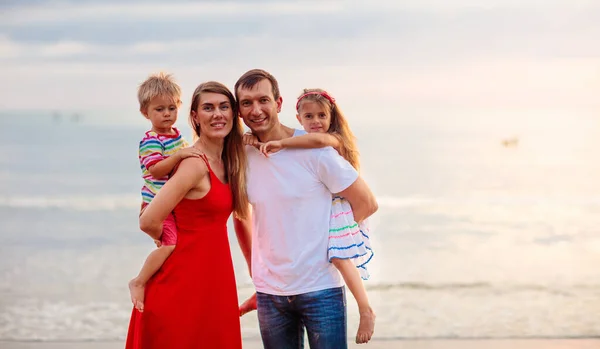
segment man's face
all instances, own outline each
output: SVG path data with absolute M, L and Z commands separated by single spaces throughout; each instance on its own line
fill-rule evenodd
M 239 112 L 245 124 L 257 135 L 263 134 L 271 130 L 278 122 L 278 113 L 281 109 L 282 101 L 281 95 L 277 100 L 273 97 L 272 86 L 269 80 L 263 79 L 253 87 L 248 89 L 241 87 L 238 88 L 238 94 Z

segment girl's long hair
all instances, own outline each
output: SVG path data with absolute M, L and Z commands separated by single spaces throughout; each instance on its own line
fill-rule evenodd
M 359 153 L 356 143 L 356 138 L 351 130 L 343 113 L 335 101 L 331 102 L 329 95 L 324 89 L 304 89 L 299 98 L 302 97 L 298 104 L 298 113 L 301 108 L 304 101 L 310 101 L 318 103 L 324 108 L 330 110 L 331 116 L 331 121 L 330 126 L 327 132 L 334 135 L 339 139 L 341 144 L 340 148 L 341 156 L 345 158 L 358 172 L 360 168 Z
M 200 125 L 196 125 L 192 117 L 192 111 L 197 111 L 200 99 L 202 93 L 216 93 L 226 96 L 229 100 L 233 115 L 232 120 L 233 126 L 231 132 L 224 138 L 224 148 L 222 153 L 222 157 L 228 182 L 230 186 L 233 197 L 233 209 L 235 216 L 241 219 L 248 217 L 249 211 L 249 203 L 246 190 L 246 171 L 247 159 L 243 143 L 243 128 L 241 119 L 238 116 L 238 108 L 234 97 L 230 90 L 224 85 L 218 82 L 210 81 L 201 84 L 196 88 L 193 94 L 191 103 L 189 121 L 191 126 L 194 131 L 194 140 L 199 139 L 201 132 Z

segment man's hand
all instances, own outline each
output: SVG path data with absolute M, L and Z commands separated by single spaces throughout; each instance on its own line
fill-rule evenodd
M 159 240 L 154 240 L 154 242 L 158 249 L 159 248 L 162 246 L 162 242 Z
M 239 306 L 240 317 L 246 314 L 247 313 L 257 309 L 256 294 L 255 292 L 254 294 L 243 303 Z
M 182 160 L 189 157 L 200 157 L 203 153 L 199 150 L 193 147 L 190 147 L 179 150 L 176 154 L 179 160 Z

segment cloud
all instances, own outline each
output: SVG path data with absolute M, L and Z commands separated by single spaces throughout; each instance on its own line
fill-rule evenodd
M 0 107 L 34 106 L 58 108 L 62 105 L 130 105 L 131 90 L 149 73 L 158 70 L 174 71 L 186 89 L 193 89 L 198 82 L 213 78 L 230 84 L 245 70 L 256 67 L 268 68 L 282 80 L 291 82 L 285 96 L 295 96 L 301 86 L 328 86 L 350 102 L 358 101 L 368 91 L 369 98 L 392 104 L 395 99 L 405 105 L 552 105 L 593 107 L 599 104 L 591 93 L 600 87 L 597 64 L 600 54 L 600 16 L 599 5 L 590 1 L 448 0 L 354 2 L 330 0 L 322 2 L 278 2 L 274 1 L 234 2 L 185 2 L 172 4 L 126 1 L 116 4 L 88 0 L 55 2 L 33 1 L 13 3 L 4 13 L 7 20 L 0 24 L 0 86 L 6 93 L 0 95 Z M 30 94 L 40 96 L 32 100 Z
M 40 44 L 33 44 L 21 43 L 13 41 L 4 36 L 0 36 L 0 60 L 9 61 L 21 61 L 28 58 L 36 60 L 42 59 L 68 57 L 73 58 L 87 54 L 91 54 L 95 51 L 98 51 L 98 48 L 86 43 L 70 41 L 63 41 Z
M 43 5 L 16 6 L 6 10 L 3 25 L 8 26 L 19 26 L 71 22 L 83 23 L 107 21 L 112 22 L 122 21 L 169 22 L 176 20 L 190 20 L 200 21 L 216 16 L 228 17 L 237 16 L 251 16 L 258 15 L 263 16 L 332 13 L 338 12 L 343 9 L 343 3 L 339 1 L 320 1 L 311 0 L 302 2 L 196 2 L 174 3 L 157 3 L 143 4 L 122 2 L 118 3 L 91 2 L 87 3 L 64 3 L 51 6 Z

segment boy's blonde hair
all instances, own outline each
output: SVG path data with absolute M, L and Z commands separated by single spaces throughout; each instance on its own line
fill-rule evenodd
M 177 105 L 180 105 L 181 101 L 181 90 L 178 84 L 174 80 L 171 74 L 168 74 L 160 71 L 159 73 L 150 75 L 138 88 L 138 98 L 140 106 L 140 111 L 144 111 L 148 106 L 151 100 L 156 97 L 160 96 L 172 98 Z

